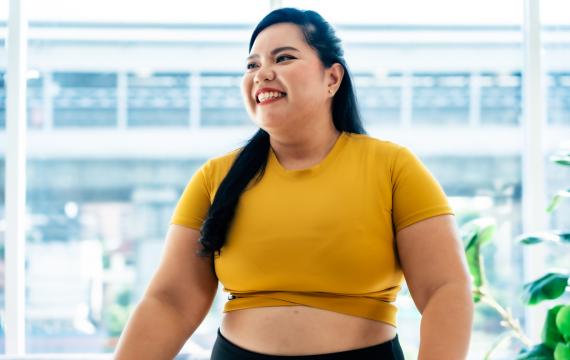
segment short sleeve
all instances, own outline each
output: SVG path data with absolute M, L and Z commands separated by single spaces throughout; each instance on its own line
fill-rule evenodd
M 199 230 L 206 217 L 211 204 L 210 199 L 210 188 L 206 171 L 209 161 L 198 169 L 193 175 L 187 184 L 177 204 L 171 217 L 170 224 L 176 224 L 181 225 Z
M 441 186 L 427 168 L 415 154 L 406 147 L 401 147 L 396 153 L 392 169 L 392 215 L 395 232 L 415 223 L 434 216 L 448 214 L 454 215 L 454 211 L 449 204 L 448 200 Z

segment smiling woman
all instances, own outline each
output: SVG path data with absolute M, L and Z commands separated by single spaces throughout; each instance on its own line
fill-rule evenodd
M 343 66 L 337 62 L 328 68 L 323 65 L 316 51 L 309 46 L 299 26 L 289 23 L 280 23 L 263 30 L 256 39 L 251 50 L 252 54 L 248 58 L 247 69 L 242 82 L 242 90 L 247 110 L 257 126 L 271 133 L 274 148 L 285 137 L 300 143 L 310 144 L 305 137 L 328 137 L 335 132 L 331 118 L 332 97 L 340 85 L 344 72 Z M 328 134 L 321 130 L 328 127 Z M 322 158 L 322 153 L 316 155 Z
M 286 311 L 283 301 L 302 305 L 317 327 L 345 328 L 347 333 L 359 334 L 348 326 L 354 317 L 385 324 L 376 312 L 370 320 L 361 296 L 351 297 L 345 307 L 330 304 L 347 300 L 342 294 L 363 294 L 364 287 L 373 304 L 383 302 L 397 306 L 397 334 L 406 358 L 416 359 L 420 344 L 430 343 L 420 332 L 420 293 L 411 297 L 405 282 L 393 302 L 398 283 L 365 284 L 380 273 L 389 274 L 391 262 L 378 257 L 378 241 L 365 237 L 366 216 L 382 219 L 376 226 L 390 224 L 397 219 L 397 189 L 386 189 L 386 184 L 395 184 L 395 166 L 407 161 L 407 150 L 389 158 L 389 151 L 366 151 L 345 164 L 347 136 L 356 132 L 340 131 L 339 120 L 350 116 L 333 116 L 334 128 L 341 135 L 307 153 L 287 157 L 286 137 L 277 142 L 279 124 L 269 131 L 266 144 L 247 154 L 245 143 L 267 118 L 249 116 L 240 89 L 244 76 L 273 65 L 258 88 L 257 111 L 287 109 L 299 88 L 286 86 L 280 68 L 299 61 L 298 45 L 266 60 L 267 50 L 247 47 L 254 26 L 269 10 L 281 6 L 310 6 L 335 26 L 351 69 L 344 68 L 342 84 L 347 76 L 354 80 L 363 122 L 370 137 L 388 139 L 413 149 L 443 186 L 459 226 L 476 217 L 496 217 L 500 230 L 486 257 L 490 289 L 520 319 L 530 339 L 539 339 L 544 312 L 519 304 L 516 295 L 526 282 L 547 271 L 549 248 L 511 246 L 521 229 L 545 228 L 536 224 L 550 219 L 555 228 L 568 228 L 570 201 L 549 217 L 542 213 L 548 201 L 565 183 L 568 177 L 547 163 L 543 172 L 539 163 L 555 152 L 570 130 L 569 10 L 568 0 L 545 0 L 529 21 L 535 25 L 539 12 L 544 27 L 521 27 L 524 4 L 536 4 L 533 0 L 429 1 L 403 0 L 386 5 L 378 0 L 359 0 L 356 4 L 330 0 L 165 0 L 158 2 L 52 0 L 0 0 L 0 190 L 19 195 L 16 206 L 26 208 L 26 266 L 15 267 L 15 210 L 0 201 L 0 244 L 5 243 L 5 288 L 0 278 L 0 306 L 8 316 L 0 327 L 0 352 L 12 359 L 14 344 L 26 344 L 24 352 L 35 358 L 90 358 L 73 352 L 112 352 L 132 308 L 139 302 L 152 276 L 165 242 L 169 220 L 178 199 L 182 209 L 168 233 L 168 243 L 191 244 L 212 206 L 213 216 L 229 219 L 225 238 L 213 263 L 203 260 L 205 271 L 196 270 L 195 258 L 164 262 L 174 266 L 168 277 L 185 294 L 164 299 L 184 314 L 184 325 L 199 322 L 194 332 L 184 326 L 182 337 L 188 337 L 177 358 L 209 356 L 219 332 L 244 349 L 256 349 L 263 354 L 288 353 L 289 350 L 248 346 L 246 335 L 255 342 L 265 333 L 275 337 L 275 329 L 286 323 L 323 348 L 311 352 L 325 353 L 362 344 L 366 334 L 331 347 L 309 335 L 321 331 L 321 336 L 336 339 L 331 331 L 271 315 L 270 319 L 283 322 L 246 333 L 240 320 L 236 337 L 228 319 L 250 313 L 254 321 L 260 316 L 253 311 Z M 7 20 L 9 3 L 28 4 L 29 30 L 22 44 L 28 44 L 29 56 L 19 57 L 21 78 L 28 77 L 23 116 L 10 116 L 18 103 L 7 98 L 8 60 L 19 56 L 2 46 L 8 25 L 19 24 L 12 12 Z M 477 306 L 469 359 L 482 359 L 504 331 L 499 317 L 484 305 Z M 22 189 L 21 172 L 2 168 L 22 154 L 13 124 L 28 125 L 27 182 Z M 330 69 L 326 54 L 332 54 L 321 46 L 329 44 L 313 32 L 317 25 L 299 24 L 292 38 L 301 38 L 321 58 L 324 69 Z M 251 178 L 233 172 L 227 181 L 244 180 L 243 191 L 220 186 L 235 159 L 243 151 L 242 170 L 251 165 Z M 164 332 L 152 338 L 160 344 L 162 335 L 173 340 L 169 316 L 153 317 L 151 323 Z M 516 341 L 501 342 L 495 356 L 513 360 L 521 345 Z M 336 324 L 313 318 L 317 309 L 345 316 Z M 386 241 L 405 247 L 405 231 L 417 223 L 393 233 Z M 414 278 L 403 249 L 397 257 L 408 280 Z M 180 198 L 193 173 L 198 174 L 193 183 L 204 188 Z M 358 181 L 376 182 L 387 191 L 361 193 L 353 189 L 371 189 Z M 381 168 L 381 157 L 391 166 L 382 172 L 394 175 L 394 180 L 375 179 Z M 264 27 L 253 42 L 259 43 L 274 26 L 297 23 L 289 21 Z M 542 54 L 541 62 L 522 61 L 523 46 L 534 56 Z M 25 298 L 10 290 L 10 281 L 26 288 Z M 330 106 L 346 104 L 339 87 Z M 174 254 L 192 253 L 204 247 L 174 248 Z M 207 301 L 213 284 L 220 284 L 210 308 Z M 364 207 L 369 199 L 382 199 L 374 211 Z M 423 237 L 421 252 L 428 256 L 432 244 Z M 546 117 L 538 115 L 541 97 L 549 110 Z M 352 223 L 352 231 L 342 233 L 342 223 Z M 254 307 L 237 309 L 256 297 Z M 210 267 L 215 265 L 216 278 L 210 282 Z M 207 307 L 207 316 L 200 322 L 196 318 Z M 534 134 L 545 135 L 543 148 Z M 522 97 L 524 88 L 539 92 Z M 288 339 L 275 338 L 274 343 L 287 343 Z M 561 266 L 570 259 L 558 256 Z M 243 283 L 243 278 L 265 283 Z M 275 49 L 290 45 L 270 44 Z
M 206 162 L 190 180 L 175 209 L 162 263 L 122 336 L 116 359 L 145 358 L 171 358 L 204 318 L 213 299 L 219 281 L 230 294 L 210 359 L 278 359 L 295 356 L 311 359 L 404 359 L 397 332 L 395 301 L 405 276 L 417 308 L 422 314 L 420 359 L 462 359 L 466 357 L 471 325 L 472 308 L 469 278 L 453 219 L 454 214 L 439 183 L 413 153 L 403 145 L 367 136 L 360 121 L 351 76 L 333 28 L 316 12 L 285 8 L 271 12 L 258 24 L 251 37 L 241 90 L 246 109 L 259 129 L 246 146 Z

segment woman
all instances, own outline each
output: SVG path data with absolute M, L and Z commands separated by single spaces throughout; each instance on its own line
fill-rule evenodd
M 472 319 L 470 280 L 454 224 L 453 213 L 439 184 L 413 153 L 403 146 L 366 136 L 359 119 L 353 88 L 340 45 L 332 27 L 315 12 L 288 8 L 272 11 L 258 25 L 252 34 L 242 87 L 245 104 L 252 119 L 260 128 L 245 147 L 208 161 L 193 175 L 173 214 L 162 261 L 143 298 L 130 319 L 118 347 L 116 359 L 172 359 L 203 320 L 211 306 L 219 280 L 229 294 L 211 359 L 404 359 L 396 331 L 396 308 L 393 303 L 404 277 L 421 316 L 419 359 L 456 360 L 466 358 Z

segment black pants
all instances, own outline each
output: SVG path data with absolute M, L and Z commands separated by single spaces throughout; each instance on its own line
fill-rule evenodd
M 345 351 L 331 353 L 311 355 L 288 356 L 284 355 L 269 355 L 250 351 L 242 348 L 232 343 L 222 335 L 218 328 L 216 340 L 214 344 L 210 360 L 273 360 L 282 359 L 323 360 L 404 360 L 403 353 L 397 336 L 392 340 L 368 347 Z

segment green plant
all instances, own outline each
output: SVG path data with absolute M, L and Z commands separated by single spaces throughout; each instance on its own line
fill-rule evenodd
M 479 218 L 470 221 L 463 225 L 461 229 L 462 236 L 465 247 L 465 251 L 467 262 L 472 279 L 473 297 L 474 304 L 484 304 L 495 310 L 501 318 L 501 325 L 508 330 L 501 336 L 492 345 L 485 355 L 484 360 L 489 359 L 492 353 L 502 344 L 511 338 L 515 338 L 522 342 L 526 347 L 531 346 L 531 341 L 524 333 L 518 320 L 513 315 L 511 309 L 500 304 L 493 295 L 489 286 L 485 270 L 482 251 L 482 248 L 490 244 L 494 237 L 497 229 L 497 225 L 494 219 L 488 218 Z
M 522 342 L 525 347 L 517 356 L 517 360 L 570 360 L 570 305 L 559 304 L 552 307 L 548 310 L 541 334 L 542 343 L 532 346 L 530 339 L 523 333 L 518 320 L 513 317 L 510 309 L 502 306 L 492 295 L 487 283 L 481 249 L 492 241 L 497 228 L 495 220 L 486 218 L 479 218 L 466 223 L 462 228 L 462 233 L 468 265 L 473 281 L 473 299 L 475 303 L 485 304 L 496 310 L 502 318 L 501 325 L 509 330 L 496 341 L 485 355 L 485 359 L 489 359 L 492 352 L 508 339 L 515 338 Z M 554 300 L 560 298 L 567 290 L 569 277 L 568 273 L 560 272 L 550 272 L 540 278 L 524 285 L 522 300 L 526 306 L 532 306 L 546 300 Z M 546 232 L 519 235 L 518 242 L 524 245 L 531 245 L 541 243 L 552 243 L 561 245 L 570 243 L 570 231 L 552 231 Z M 553 198 L 545 211 L 552 213 L 564 199 L 570 197 L 570 189 L 559 191 Z M 570 152 L 555 155 L 551 159 L 554 163 L 564 166 L 570 166 Z
M 105 322 L 105 326 L 109 335 L 113 337 L 117 337 L 121 334 L 130 314 L 132 307 L 130 306 L 130 302 L 131 294 L 129 290 L 125 289 L 118 293 L 113 303 L 107 307 L 104 317 Z

